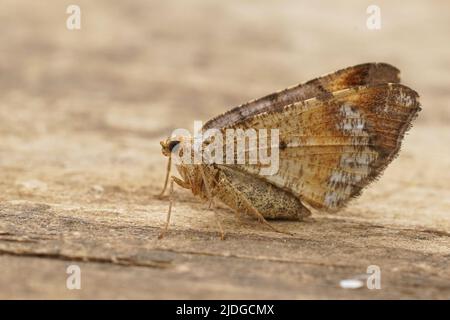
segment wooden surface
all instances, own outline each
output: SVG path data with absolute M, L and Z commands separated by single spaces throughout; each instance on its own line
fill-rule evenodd
M 406 15 L 400 2 L 381 2 L 384 23 L 381 31 L 369 32 L 365 27 L 365 6 L 356 1 L 337 8 L 331 0 L 308 6 L 295 2 L 215 2 L 196 0 L 183 7 L 176 1 L 135 1 L 131 2 L 79 1 L 83 18 L 80 32 L 65 29 L 66 2 L 5 0 L 0 15 L 2 35 L 0 73 L 0 298 L 156 298 L 280 298 L 297 299 L 450 298 L 450 120 L 449 105 L 450 60 L 448 6 L 426 7 L 426 1 L 409 4 Z M 386 171 L 384 175 L 343 211 L 332 215 L 316 212 L 306 222 L 274 222 L 275 226 L 294 233 L 294 237 L 275 233 L 251 220 L 239 224 L 230 210 L 222 208 L 219 215 L 228 237 L 222 242 L 219 237 L 214 214 L 188 192 L 177 189 L 171 228 L 164 240 L 155 239 L 164 223 L 168 202 L 155 197 L 162 187 L 166 160 L 160 153 L 159 141 L 181 126 L 191 130 L 194 120 L 206 120 L 234 105 L 340 68 L 368 61 L 386 61 L 401 68 L 403 81 L 421 94 L 423 110 L 405 142 L 400 156 Z M 361 277 L 370 264 L 381 267 L 381 290 L 343 289 L 339 281 Z M 66 289 L 66 268 L 73 263 L 81 267 L 82 290 Z

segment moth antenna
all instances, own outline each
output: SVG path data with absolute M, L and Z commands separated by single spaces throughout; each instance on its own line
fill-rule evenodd
M 160 192 L 159 197 L 162 197 L 164 194 L 167 188 L 171 169 L 171 152 L 168 158 L 168 161 L 166 171 L 166 175 L 163 189 L 161 193 Z

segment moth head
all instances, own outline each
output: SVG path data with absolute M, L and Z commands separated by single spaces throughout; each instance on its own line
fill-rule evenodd
M 170 155 L 180 143 L 181 142 L 179 138 L 173 137 L 174 138 L 169 138 L 164 141 L 160 141 L 161 147 L 162 145 L 162 154 L 165 156 L 170 156 Z

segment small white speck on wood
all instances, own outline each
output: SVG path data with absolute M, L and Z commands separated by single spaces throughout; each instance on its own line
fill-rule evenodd
M 363 281 L 362 281 L 358 279 L 346 279 L 340 281 L 340 287 L 344 289 L 357 289 L 362 288 L 364 284 Z

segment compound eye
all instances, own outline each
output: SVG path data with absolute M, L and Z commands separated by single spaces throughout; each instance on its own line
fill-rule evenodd
M 171 153 L 172 151 L 180 142 L 181 141 L 173 140 L 175 141 L 170 141 L 168 148 Z

